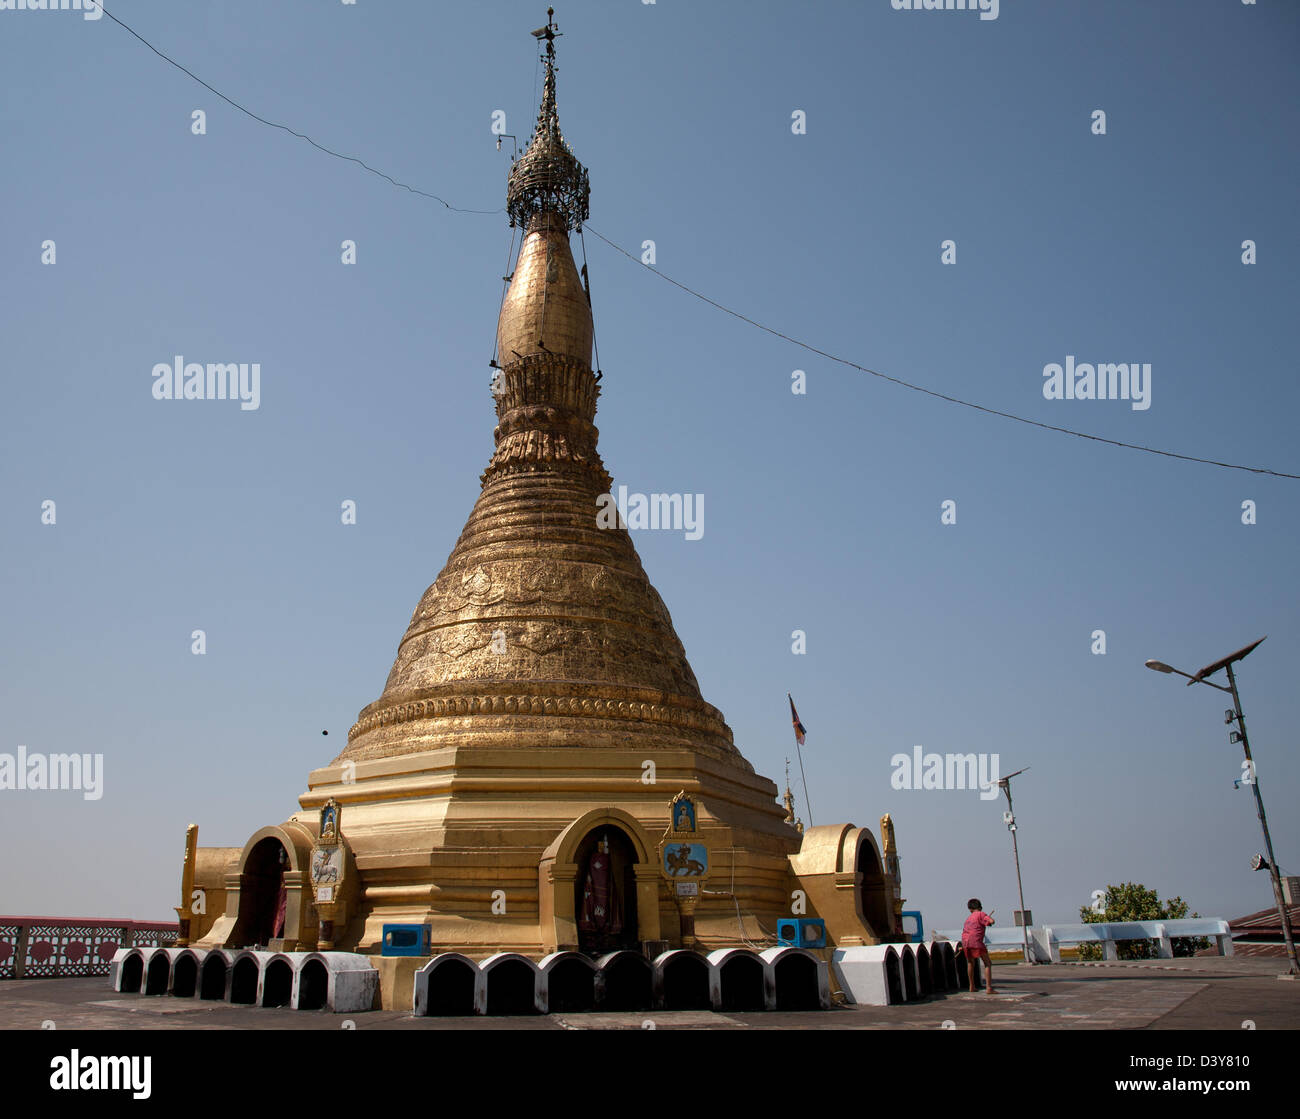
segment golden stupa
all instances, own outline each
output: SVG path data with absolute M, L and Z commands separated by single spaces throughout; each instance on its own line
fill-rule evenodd
M 593 372 L 591 306 L 570 250 L 569 234 L 588 217 L 589 180 L 558 128 L 552 22 L 546 30 L 545 83 L 536 129 L 508 176 L 507 211 L 524 235 L 498 325 L 495 450 L 482 477 L 481 493 L 444 567 L 417 605 L 381 695 L 361 711 L 342 754 L 311 774 L 294 816 L 256 832 L 242 848 L 188 848 L 181 941 L 209 948 L 258 945 L 286 951 L 326 948 L 371 954 L 382 973 L 384 1006 L 410 1005 L 410 972 L 425 959 L 380 957 L 385 924 L 427 925 L 429 954 L 454 950 L 475 959 L 506 950 L 537 958 L 557 950 L 707 948 L 774 943 L 777 921 L 792 914 L 825 919 L 828 947 L 899 939 L 901 900 L 889 818 L 883 857 L 870 830 L 846 824 L 797 830 L 772 781 L 757 774 L 736 747 L 722 714 L 703 699 L 667 608 L 647 578 L 627 528 L 598 525 L 598 501 L 612 486 L 597 450 L 598 375 Z M 688 897 L 666 872 L 661 847 L 678 793 L 692 805 L 690 840 L 707 850 L 707 873 Z M 596 852 L 608 854 L 618 919 L 599 929 L 583 918 L 584 883 Z

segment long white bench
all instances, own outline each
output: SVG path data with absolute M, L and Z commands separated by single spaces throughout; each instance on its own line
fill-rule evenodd
M 1044 926 L 1040 929 L 1031 929 L 1031 941 L 1038 953 L 1053 962 L 1060 962 L 1060 946 L 1100 942 L 1105 960 L 1118 959 L 1118 942 L 1136 940 L 1153 940 L 1157 942 L 1157 957 L 1164 959 L 1173 959 L 1172 940 L 1193 937 L 1214 938 L 1220 955 L 1233 956 L 1231 932 L 1227 921 L 1219 919 L 1192 918 L 1177 920 Z
M 1214 938 L 1221 956 L 1233 956 L 1231 932 L 1226 919 L 1190 918 L 1177 920 L 1046 925 L 1029 929 L 1030 953 L 1036 961 L 1060 963 L 1060 946 L 1077 946 L 1083 944 L 1101 944 L 1104 960 L 1118 960 L 1117 943 L 1135 940 L 1156 940 L 1158 958 L 1173 958 L 1172 940 L 1193 937 Z M 1024 934 L 1020 927 L 990 927 L 985 934 L 985 943 L 991 951 L 1012 951 L 1023 948 Z M 932 933 L 935 940 L 961 941 L 961 930 L 943 930 Z

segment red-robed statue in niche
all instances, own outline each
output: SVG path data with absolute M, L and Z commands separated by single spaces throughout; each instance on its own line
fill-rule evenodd
M 272 938 L 282 938 L 284 934 L 287 905 L 287 885 L 285 879 L 285 873 L 289 867 L 289 862 L 286 851 L 281 847 L 278 853 L 278 884 L 276 910 L 272 924 Z
M 623 930 L 623 914 L 621 900 L 618 895 L 613 878 L 608 838 L 603 836 L 589 860 L 578 925 L 582 931 L 600 935 L 617 934 Z

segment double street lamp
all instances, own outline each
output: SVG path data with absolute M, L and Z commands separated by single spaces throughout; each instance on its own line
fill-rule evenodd
M 1289 975 L 1300 978 L 1300 966 L 1284 899 L 1277 862 L 1274 856 L 1263 803 L 1248 740 L 1246 727 L 1232 665 L 1250 654 L 1265 638 L 1261 639 L 1203 668 L 1194 675 L 1183 672 L 1157 660 L 1146 660 L 1146 667 L 1162 673 L 1174 673 L 1188 678 L 1189 686 L 1198 682 L 1232 695 L 1234 708 L 1225 712 L 1225 723 L 1236 723 L 1238 729 L 1232 732 L 1230 740 L 1242 742 L 1246 760 L 1246 779 L 1253 788 L 1267 853 L 1271 879 L 1289 963 Z M 1228 687 L 1212 682 L 1207 678 L 1226 668 Z

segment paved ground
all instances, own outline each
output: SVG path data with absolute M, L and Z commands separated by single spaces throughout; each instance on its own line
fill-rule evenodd
M 1300 983 L 1278 980 L 1285 960 L 1211 957 L 1151 963 L 1028 965 L 994 966 L 998 995 L 952 994 L 898 1007 L 845 1007 L 817 1013 L 717 1014 L 698 1012 L 649 1012 L 630 1014 L 569 1014 L 540 1017 L 415 1019 L 405 1013 L 390 1011 L 345 1015 L 247 1007 L 185 999 L 115 994 L 105 978 L 0 981 L 0 1029 L 38 1029 L 48 1021 L 58 1029 L 131 1030 L 340 1029 L 349 1020 L 359 1029 L 451 1030 L 496 1029 L 606 1029 L 679 1028 L 931 1030 L 945 1028 L 992 1030 L 1029 1029 L 1143 1030 L 1150 1029 L 1242 1030 L 1300 1029 Z

